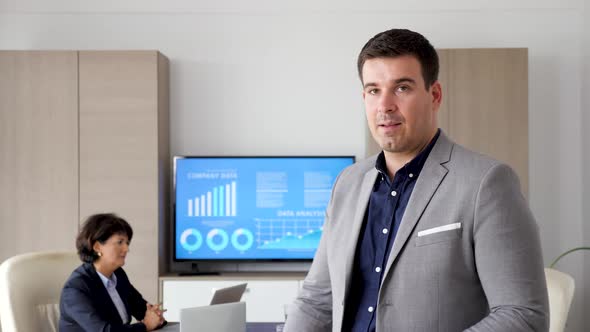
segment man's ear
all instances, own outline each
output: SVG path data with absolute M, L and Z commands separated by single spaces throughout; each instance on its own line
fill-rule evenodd
M 430 93 L 432 97 L 432 102 L 435 109 L 439 108 L 442 102 L 442 89 L 441 85 L 439 81 L 435 81 L 430 88 Z

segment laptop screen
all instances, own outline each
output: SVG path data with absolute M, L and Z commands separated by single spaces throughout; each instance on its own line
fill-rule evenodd
M 213 296 L 210 303 L 211 305 L 218 304 L 238 302 L 240 301 L 242 296 L 246 289 L 247 283 L 240 284 L 224 288 L 218 289 L 214 292 Z

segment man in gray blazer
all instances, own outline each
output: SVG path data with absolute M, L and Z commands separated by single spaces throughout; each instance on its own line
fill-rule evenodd
M 383 150 L 380 154 L 350 166 L 341 173 L 334 186 L 319 248 L 296 301 L 290 308 L 285 328 L 286 332 L 319 331 L 472 331 L 548 331 L 548 301 L 537 225 L 521 193 L 518 177 L 509 166 L 454 144 L 437 126 L 437 114 L 442 98 L 442 89 L 438 80 L 438 57 L 433 47 L 422 35 L 408 30 L 395 29 L 380 33 L 368 41 L 360 53 L 358 61 L 368 124 L 372 134 Z

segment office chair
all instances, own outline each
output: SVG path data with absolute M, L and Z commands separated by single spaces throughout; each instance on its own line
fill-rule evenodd
M 9 258 L 0 265 L 0 316 L 2 332 L 28 332 L 32 331 L 47 332 L 58 332 L 59 302 L 61 291 L 65 282 L 74 269 L 82 263 L 75 252 L 38 252 L 19 255 Z
M 551 268 L 545 268 L 545 274 L 546 278 L 549 298 L 550 316 L 550 327 L 549 332 L 561 332 L 565 329 L 568 314 L 574 293 L 575 285 L 574 279 L 570 275 Z

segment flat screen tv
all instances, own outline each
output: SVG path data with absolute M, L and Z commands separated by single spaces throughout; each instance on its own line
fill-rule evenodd
M 326 157 L 174 157 L 174 261 L 202 261 L 225 260 L 229 261 L 252 260 L 312 260 L 322 233 L 325 212 L 334 182 L 340 172 L 355 161 L 353 156 Z

